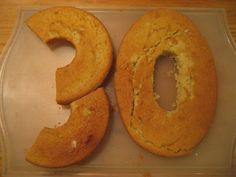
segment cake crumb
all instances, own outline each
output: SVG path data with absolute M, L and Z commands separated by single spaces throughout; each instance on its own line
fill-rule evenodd
M 145 172 L 143 175 L 143 177 L 152 177 L 151 173 L 149 172 Z
M 183 31 L 186 33 L 190 31 L 187 29 Z
M 139 154 L 139 158 L 142 162 L 144 160 L 144 156 L 141 154 Z
M 112 107 L 112 112 L 118 112 L 118 108 L 117 104 L 116 104 L 112 105 L 111 109 Z
M 54 128 L 56 128 L 60 126 L 61 124 L 61 122 L 57 122 L 55 126 L 54 124 Z

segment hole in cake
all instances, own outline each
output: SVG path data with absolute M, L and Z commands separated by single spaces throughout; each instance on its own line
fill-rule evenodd
M 156 99 L 159 105 L 166 110 L 170 111 L 175 109 L 176 107 L 176 97 L 177 93 L 175 75 L 175 70 L 176 72 L 175 65 L 175 56 L 173 53 L 169 52 L 163 52 L 157 59 L 155 64 L 154 73 L 154 84 L 153 86 Z
M 58 60 L 56 64 L 57 64 L 57 68 L 60 68 L 65 66 L 71 63 L 73 59 L 75 56 L 76 50 L 73 44 L 65 39 L 60 38 L 56 38 L 49 41 L 48 44 L 50 48 L 56 56 L 57 56 Z

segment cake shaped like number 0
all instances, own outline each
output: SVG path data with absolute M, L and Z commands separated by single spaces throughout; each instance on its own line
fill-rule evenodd
M 195 26 L 187 17 L 176 11 L 172 10 L 160 9 L 160 10 L 149 12 L 144 15 L 134 23 L 125 36 L 121 44 L 116 64 L 115 81 L 115 87 L 118 104 L 121 116 L 125 126 L 133 139 L 144 148 L 153 153 L 165 156 L 180 156 L 191 153 L 193 148 L 199 143 L 206 133 L 213 119 L 216 107 L 216 97 L 217 93 L 216 74 L 214 60 L 207 43 Z M 169 111 L 162 108 L 158 103 L 158 98 L 154 90 L 154 66 L 157 60 L 164 55 L 174 57 L 176 65 L 175 72 L 175 76 L 177 93 L 175 110 Z

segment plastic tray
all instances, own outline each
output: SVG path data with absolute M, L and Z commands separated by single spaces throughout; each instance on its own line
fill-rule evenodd
M 0 95 L 1 135 L 3 154 L 3 176 L 16 177 L 30 176 L 34 177 L 39 176 L 148 176 L 233 176 L 236 168 L 236 155 L 235 146 L 236 124 L 236 49 L 228 29 L 224 9 L 193 9 L 181 8 L 177 9 L 187 15 L 198 27 L 202 34 L 206 37 L 213 52 L 217 69 L 218 83 L 218 103 L 216 115 L 208 134 L 191 155 L 185 157 L 175 158 L 164 158 L 150 153 L 136 145 L 127 133 L 123 125 L 116 108 L 112 115 L 109 128 L 103 141 L 91 156 L 79 164 L 64 168 L 52 169 L 37 167 L 25 161 L 24 157 L 27 150 L 32 144 L 40 131 L 44 126 L 53 127 L 63 123 L 67 120 L 69 113 L 69 108 L 57 105 L 55 101 L 55 71 L 57 67 L 63 66 L 71 61 L 75 51 L 71 46 L 66 44 L 60 45 L 54 44 L 49 47 L 44 43 L 25 25 L 24 21 L 31 15 L 39 10 L 38 8 L 20 10 L 20 12 L 15 31 L 2 56 L 1 80 Z M 153 7 L 140 9 L 135 8 L 129 9 L 102 9 L 96 8 L 87 10 L 96 15 L 106 26 L 110 34 L 116 52 L 122 38 L 124 34 L 133 22 L 146 11 L 155 8 Z M 114 99 L 112 76 L 105 81 L 106 89 L 109 94 L 112 106 L 115 107 L 115 97 Z

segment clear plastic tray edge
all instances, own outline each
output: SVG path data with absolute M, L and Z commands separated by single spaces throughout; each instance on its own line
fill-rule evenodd
M 3 115 L 3 106 L 1 103 L 0 108 L 0 120 L 1 136 L 2 159 L 3 163 L 2 170 L 2 175 L 7 177 L 20 176 L 24 177 L 29 176 L 50 176 L 57 175 L 62 177 L 65 176 L 90 176 L 88 175 L 97 176 L 138 176 L 146 171 L 136 171 L 133 169 L 127 171 L 121 172 L 117 172 L 117 169 L 110 169 L 106 172 L 101 172 L 99 174 L 95 173 L 100 171 L 99 168 L 90 169 L 91 171 L 90 173 L 86 172 L 86 167 L 81 167 L 81 172 L 77 173 L 69 173 L 65 170 L 57 171 L 60 173 L 43 172 L 39 175 L 38 175 L 31 171 L 27 172 L 19 171 L 22 173 L 18 174 L 18 171 L 11 171 L 7 167 L 8 160 L 7 157 L 7 146 L 6 142 L 8 137 Z M 160 8 L 166 8 L 178 10 L 183 11 L 207 11 L 207 12 L 211 11 L 215 12 L 218 11 L 221 13 L 220 17 L 223 24 L 225 33 L 235 55 L 236 57 L 236 43 L 233 38 L 229 28 L 225 9 L 221 8 L 200 8 L 178 7 L 152 6 L 134 6 L 130 7 L 124 6 L 112 6 L 104 7 L 98 6 L 84 5 L 80 6 L 76 4 L 69 4 L 68 6 L 73 6 L 84 9 L 90 11 L 110 11 L 108 10 L 114 11 L 135 10 L 133 11 L 142 10 L 152 10 Z M 7 63 L 6 57 L 11 50 L 11 45 L 16 39 L 22 19 L 22 15 L 27 11 L 36 11 L 54 6 L 43 5 L 45 6 L 22 6 L 17 9 L 17 18 L 11 34 L 9 39 L 4 47 L 0 56 L 0 101 L 2 102 L 3 97 L 2 92 L 2 79 L 4 75 L 4 69 Z M 235 134 L 233 151 L 232 156 L 232 164 L 230 172 L 226 171 L 223 169 L 214 173 L 191 171 L 190 173 L 186 173 L 180 172 L 172 175 L 177 176 L 202 176 L 232 176 L 236 175 L 236 134 Z M 166 177 L 171 175 L 164 172 L 152 173 L 158 175 Z
M 12 32 L 5 46 L 4 47 L 0 56 L 0 99 L 1 103 L 0 108 L 0 128 L 1 128 L 0 132 L 1 141 L 0 139 L 2 158 L 2 174 L 6 174 L 8 169 L 7 168 L 8 165 L 5 165 L 8 163 L 7 154 L 7 146 L 5 142 L 7 141 L 8 134 L 6 128 L 5 122 L 4 120 L 4 116 L 3 112 L 4 112 L 2 103 L 3 95 L 2 96 L 3 90 L 3 86 L 2 82 L 4 75 L 4 70 L 7 62 L 6 57 L 9 53 L 11 50 L 11 45 L 16 39 L 16 37 L 19 31 L 18 28 L 20 26 L 22 18 L 23 13 L 23 9 L 22 8 L 18 8 L 17 11 L 15 24 L 14 24 Z

